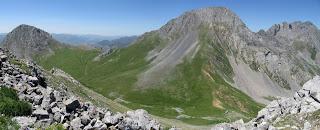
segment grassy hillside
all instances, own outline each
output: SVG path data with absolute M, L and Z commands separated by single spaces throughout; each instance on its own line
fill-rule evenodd
M 250 98 L 243 93 L 227 84 L 220 75 L 227 75 L 226 77 L 232 76 L 232 69 L 221 47 L 210 39 L 207 31 L 201 31 L 200 38 L 201 49 L 192 61 L 185 60 L 185 62 L 177 66 L 172 76 L 164 83 L 160 86 L 148 87 L 149 89 L 139 90 L 134 86 L 137 80 L 137 75 L 147 69 L 150 61 L 146 61 L 145 58 L 149 51 L 158 46 L 163 46 L 167 43 L 158 37 L 157 33 L 150 33 L 146 35 L 136 43 L 127 48 L 117 50 L 110 55 L 98 61 L 93 61 L 93 58 L 99 54 L 99 50 L 85 50 L 77 48 L 61 48 L 56 50 L 54 55 L 47 57 L 40 57 L 37 59 L 38 63 L 48 70 L 54 67 L 59 68 L 70 74 L 86 86 L 99 93 L 109 98 L 114 99 L 133 109 L 140 108 L 146 109 L 152 114 L 168 118 L 177 118 L 191 124 L 211 124 L 226 121 L 255 116 L 256 112 L 260 109 L 260 105 L 256 103 Z M 208 49 L 208 46 L 214 46 L 215 50 Z

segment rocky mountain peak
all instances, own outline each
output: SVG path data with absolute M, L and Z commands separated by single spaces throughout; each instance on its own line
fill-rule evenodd
M 180 16 L 170 21 L 164 26 L 160 28 L 160 32 L 163 34 L 186 33 L 190 31 L 193 31 L 198 29 L 200 25 L 205 24 L 207 24 L 211 26 L 214 24 L 222 24 L 227 26 L 232 29 L 238 29 L 238 27 L 245 27 L 246 29 L 245 25 L 237 15 L 233 12 L 227 8 L 223 7 L 206 7 L 208 8 L 203 8 L 192 10 L 188 12 L 186 12 Z
M 21 25 L 20 25 L 14 29 L 9 33 L 7 35 L 3 42 L 4 47 L 9 50 L 16 56 L 19 58 L 22 58 L 31 59 L 34 55 L 45 52 L 51 52 L 50 45 L 48 44 L 58 44 L 58 42 L 52 38 L 52 37 L 49 33 L 42 30 L 38 28 L 28 25 L 23 24 Z
M 315 52 L 320 50 L 320 32 L 318 28 L 312 23 L 308 21 L 304 22 L 298 21 L 297 21 L 290 23 L 284 22 L 280 24 L 276 24 L 266 31 L 265 34 L 259 33 L 261 35 L 267 36 L 277 40 L 283 45 L 288 46 L 292 46 L 299 50 L 304 50 L 301 48 L 307 48 L 307 51 L 314 50 L 314 54 Z
M 22 32 L 26 34 L 33 35 L 38 35 L 48 37 L 48 38 L 52 36 L 51 35 L 43 30 L 40 29 L 30 25 L 22 24 L 20 25 L 14 29 L 13 30 L 11 33 L 22 33 Z M 27 32 L 29 33 L 26 33 Z
M 6 40 L 9 40 L 13 38 L 18 38 L 20 40 L 25 40 L 30 41 L 37 42 L 37 40 L 52 39 L 52 36 L 47 32 L 41 29 L 37 28 L 36 27 L 24 24 L 21 24 L 11 31 L 8 35 L 4 42 L 8 42 Z M 40 39 L 37 39 L 38 38 Z
M 222 23 L 231 24 L 235 25 L 244 24 L 236 14 L 227 8 L 223 7 L 210 7 L 208 8 L 203 8 L 191 11 L 186 13 L 186 14 L 190 13 L 191 14 L 195 14 L 199 19 L 200 17 L 200 21 L 205 22 L 211 23 L 212 22 Z
M 290 23 L 284 22 L 280 24 L 276 24 L 271 27 L 271 28 L 267 30 L 267 33 L 274 36 L 279 35 L 288 35 L 300 32 L 301 33 L 313 32 L 317 31 L 317 27 L 312 23 L 308 21 L 306 22 L 297 21 Z
M 298 39 L 302 37 L 306 39 L 299 39 L 307 41 L 310 39 L 313 41 L 319 41 L 319 31 L 317 27 L 312 23 L 308 21 L 306 22 L 296 21 L 291 23 L 284 22 L 280 24 L 276 24 L 274 25 L 269 29 L 266 32 L 268 35 L 278 37 L 276 38 L 283 37 L 284 37 L 288 39 L 289 40 L 294 40 L 298 38 Z

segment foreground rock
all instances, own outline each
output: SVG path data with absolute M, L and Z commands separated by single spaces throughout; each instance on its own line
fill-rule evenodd
M 271 103 L 260 111 L 258 113 L 257 117 L 249 122 L 245 123 L 241 120 L 237 121 L 233 123 L 227 123 L 219 124 L 212 128 L 212 130 L 227 130 L 236 129 L 240 130 L 257 129 L 267 130 L 280 129 L 285 129 L 283 128 L 292 129 L 303 129 L 307 130 L 316 129 L 320 128 L 320 76 L 316 76 L 307 82 L 303 85 L 302 89 L 295 93 L 293 97 L 289 98 L 280 98 L 282 99 L 272 101 Z M 282 123 L 293 122 L 294 120 L 293 126 L 288 125 L 284 126 L 280 126 L 284 124 Z M 309 120 L 307 120 L 307 117 L 310 117 Z
M 145 130 L 156 129 L 160 129 L 160 124 L 151 118 L 145 110 L 128 111 L 127 113 L 112 113 L 109 109 L 96 107 L 91 102 L 83 102 L 71 93 L 65 90 L 55 90 L 54 87 L 46 83 L 45 78 L 42 74 L 40 69 L 34 64 L 25 62 L 26 66 L 28 66 L 28 70 L 24 70 L 20 69 L 18 65 L 11 64 L 7 57 L 14 58 L 12 55 L 7 56 L 7 53 L 0 49 L 1 69 L 0 86 L 12 87 L 17 91 L 20 99 L 30 102 L 32 105 L 33 111 L 31 115 L 27 117 L 14 117 L 13 119 L 20 125 L 22 129 L 45 128 L 52 124 L 60 123 L 67 129 L 71 129 L 75 130 L 82 129 L 141 129 Z M 29 70 L 32 71 L 27 74 Z

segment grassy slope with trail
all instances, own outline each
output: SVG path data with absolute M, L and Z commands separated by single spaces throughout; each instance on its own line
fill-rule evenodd
M 210 64 L 216 64 L 209 61 L 212 58 L 218 59 L 219 63 L 223 64 L 223 67 L 216 67 L 213 69 L 223 69 L 221 72 L 229 72 L 224 70 L 230 67 L 225 55 L 219 44 L 212 41 L 208 36 L 206 31 L 201 31 L 199 36 L 201 48 L 192 61 L 186 61 L 176 67 L 174 75 L 163 84 L 149 89 L 138 90 L 133 86 L 137 80 L 137 75 L 147 69 L 149 61 L 145 61 L 148 52 L 158 46 L 162 46 L 166 44 L 164 40 L 160 39 L 156 33 L 151 33 L 144 35 L 144 38 L 139 40 L 134 44 L 127 48 L 117 50 L 110 55 L 94 62 L 93 58 L 99 54 L 99 50 L 87 50 L 76 48 L 60 48 L 56 50 L 54 55 L 47 57 L 42 57 L 37 59 L 38 63 L 48 70 L 54 67 L 59 68 L 70 74 L 87 87 L 111 99 L 120 98 L 128 102 L 122 102 L 122 104 L 132 109 L 143 108 L 155 115 L 167 118 L 175 118 L 182 113 L 192 118 L 182 118 L 181 120 L 188 123 L 205 125 L 228 121 L 230 119 L 243 118 L 255 116 L 256 112 L 260 109 L 260 105 L 256 103 L 249 97 L 243 93 L 227 84 L 217 71 L 213 71 Z M 207 46 L 211 45 L 218 49 L 213 52 L 209 50 Z M 177 107 L 182 108 L 185 112 L 179 113 L 173 109 Z M 229 114 L 231 113 L 239 113 L 237 114 Z

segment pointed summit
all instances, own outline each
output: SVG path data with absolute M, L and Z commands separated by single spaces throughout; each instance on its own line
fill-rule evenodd
M 54 40 L 50 34 L 49 33 L 42 30 L 33 26 L 23 24 L 21 25 L 20 25 L 14 29 L 9 33 L 7 35 L 3 42 L 4 47 L 11 51 L 13 54 L 19 58 L 23 58 L 30 59 L 35 56 L 39 54 L 43 54 L 47 53 L 52 52 L 52 45 L 60 44 L 55 40 Z
M 203 8 L 192 10 L 188 12 L 186 12 L 180 16 L 168 22 L 165 26 L 161 27 L 160 31 L 162 34 L 169 33 L 167 34 L 181 33 L 185 33 L 189 31 L 196 30 L 198 29 L 200 25 L 205 24 L 211 25 L 216 24 L 223 24 L 233 29 L 238 29 L 238 27 L 245 28 L 246 28 L 245 24 L 242 21 L 236 14 L 227 8 L 223 7 L 206 7 L 208 8 Z

